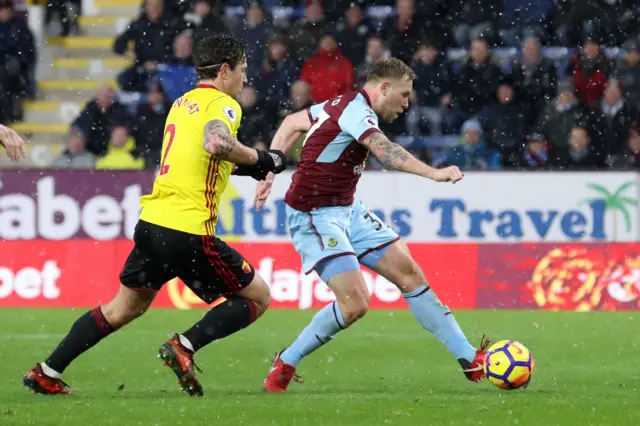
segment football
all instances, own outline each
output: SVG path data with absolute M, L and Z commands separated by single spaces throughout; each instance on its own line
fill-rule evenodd
M 514 340 L 504 340 L 496 343 L 488 349 L 485 365 L 485 371 L 487 379 L 494 385 L 500 388 L 510 390 L 528 386 L 534 369 L 534 362 L 533 357 L 529 349 L 520 343 Z

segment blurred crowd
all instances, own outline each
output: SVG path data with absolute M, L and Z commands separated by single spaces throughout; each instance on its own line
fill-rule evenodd
M 158 165 L 164 122 L 172 101 L 197 84 L 191 54 L 193 40 L 206 34 L 225 31 L 243 40 L 248 52 L 248 83 L 238 98 L 244 113 L 238 139 L 249 146 L 266 147 L 283 116 L 361 86 L 373 62 L 392 55 L 410 64 L 417 74 L 410 109 L 395 122 L 382 127 L 388 135 L 434 166 L 457 165 L 465 169 L 620 169 L 640 167 L 640 2 L 632 0 L 278 0 L 145 0 L 139 15 L 114 41 L 113 52 L 131 58 L 133 64 L 118 76 L 118 90 L 103 86 L 72 125 L 65 153 L 55 163 L 61 167 L 85 167 L 93 161 L 98 168 L 154 168 Z M 64 18 L 63 34 L 83 32 L 76 24 L 78 7 L 75 15 Z M 59 7 L 59 3 L 49 2 L 49 9 Z M 372 158 L 370 167 L 380 167 Z
M 24 15 L 15 13 L 12 0 L 0 0 L 0 124 L 6 124 L 22 120 L 24 115 L 23 106 L 24 99 L 35 98 L 35 69 L 37 57 L 35 44 L 33 35 L 28 26 Z

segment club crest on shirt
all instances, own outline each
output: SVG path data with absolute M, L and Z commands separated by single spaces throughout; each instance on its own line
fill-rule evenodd
M 248 274 L 251 273 L 251 266 L 247 263 L 249 262 L 243 261 L 242 265 L 242 269 L 244 273 Z
M 235 123 L 237 116 L 235 110 L 231 107 L 228 106 L 223 109 L 223 111 L 224 115 L 233 123 Z
M 335 248 L 338 244 L 338 242 L 336 238 L 332 237 L 330 237 L 328 241 L 328 246 L 331 248 Z
M 371 116 L 367 116 L 363 121 L 365 125 L 369 126 L 370 127 L 378 127 L 378 124 L 376 120 Z

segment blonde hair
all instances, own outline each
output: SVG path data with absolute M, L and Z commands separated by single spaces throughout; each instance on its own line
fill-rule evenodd
M 377 81 L 390 78 L 397 79 L 407 78 L 413 81 L 416 77 L 416 75 L 410 67 L 402 61 L 396 58 L 391 57 L 391 58 L 381 60 L 375 63 L 368 75 L 367 81 Z

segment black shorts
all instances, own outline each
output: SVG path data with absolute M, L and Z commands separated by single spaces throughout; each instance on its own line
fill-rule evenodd
M 195 235 L 166 228 L 140 220 L 136 226 L 134 236 L 135 246 L 127 259 L 120 276 L 121 283 L 126 287 L 137 290 L 160 290 L 163 285 L 177 276 L 199 297 L 207 303 L 211 303 L 221 296 L 235 293 L 250 284 L 255 275 L 255 269 L 238 252 L 216 237 Z

